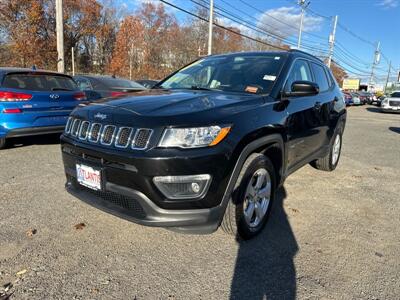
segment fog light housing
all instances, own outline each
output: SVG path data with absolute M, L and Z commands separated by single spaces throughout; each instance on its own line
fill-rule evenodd
M 194 175 L 172 176 L 158 176 L 153 178 L 153 181 L 156 186 L 165 197 L 169 199 L 191 199 L 200 198 L 204 196 L 207 192 L 211 181 L 211 176 L 208 174 L 202 174 L 198 175 Z

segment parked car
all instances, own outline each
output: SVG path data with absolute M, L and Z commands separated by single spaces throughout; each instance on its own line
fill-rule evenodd
M 112 97 L 118 97 L 130 93 L 140 92 L 141 91 L 146 90 L 146 87 L 134 81 L 129 80 L 120 78 L 116 78 L 115 76 L 86 75 L 85 75 L 78 75 L 73 77 L 77 83 L 80 89 L 85 92 L 89 100 L 95 100 L 103 98 Z
M 157 84 L 158 82 L 157 80 L 143 79 L 141 80 L 136 80 L 136 82 L 142 85 L 147 88 L 151 88 Z
M 326 171 L 333 171 L 338 164 L 346 118 L 345 102 L 331 72 L 322 61 L 302 51 L 292 50 L 279 52 L 248 52 L 211 56 L 200 59 L 168 77 L 147 92 L 129 95 L 113 101 L 102 101 L 75 110 L 71 115 L 62 138 L 61 148 L 67 181 L 66 188 L 73 195 L 99 208 L 140 224 L 166 227 L 185 232 L 209 233 L 221 226 L 227 232 L 248 240 L 258 234 L 266 224 L 277 189 L 292 172 L 309 163 L 315 168 Z
M 395 91 L 391 93 L 389 97 L 384 98 L 381 103 L 381 111 L 384 112 L 400 112 L 400 91 Z
M 364 105 L 370 102 L 371 98 L 369 93 L 364 91 L 361 91 L 357 93 L 359 96 L 361 103 L 361 105 Z
M 66 124 L 70 112 L 79 104 L 86 100 L 85 93 L 81 92 L 71 76 L 49 71 L 18 68 L 0 68 L 0 149 L 5 147 L 7 138 L 33 135 L 55 133 L 62 133 Z
M 353 105 L 363 105 L 363 102 L 362 102 L 359 94 L 354 92 L 352 93 L 351 94 L 353 102 Z
M 381 102 L 387 97 L 384 95 L 383 96 L 377 97 L 376 104 L 379 108 L 381 106 Z
M 353 98 L 351 94 L 352 93 L 344 92 L 343 94 L 346 106 L 354 105 L 353 104 Z

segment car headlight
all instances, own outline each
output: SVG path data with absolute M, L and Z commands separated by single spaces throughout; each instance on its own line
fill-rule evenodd
M 389 100 L 386 98 L 384 98 L 381 102 L 382 105 L 384 105 L 388 104 Z
M 192 148 L 196 148 L 201 147 L 212 146 L 216 145 L 224 139 L 230 131 L 231 127 L 210 126 L 208 127 L 184 128 L 166 128 L 159 143 L 159 147 L 169 147 Z

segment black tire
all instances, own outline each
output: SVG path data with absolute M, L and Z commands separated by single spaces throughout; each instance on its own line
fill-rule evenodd
M 6 146 L 6 139 L 4 138 L 0 138 L 0 150 L 5 148 Z
M 319 170 L 326 171 L 330 172 L 331 171 L 335 170 L 337 166 L 340 159 L 341 152 L 342 146 L 342 130 L 338 129 L 333 136 L 332 140 L 330 144 L 330 148 L 329 152 L 326 156 L 316 160 L 310 163 L 311 166 Z M 337 136 L 339 136 L 340 142 L 339 151 L 337 159 L 336 159 L 334 163 L 332 158 L 334 151 L 335 143 Z
M 249 156 L 243 165 L 230 200 L 227 206 L 221 225 L 222 230 L 227 233 L 235 236 L 240 239 L 247 240 L 253 238 L 262 231 L 269 217 L 273 201 L 275 197 L 276 183 L 276 177 L 274 167 L 271 161 L 264 155 L 258 153 L 254 153 Z M 245 196 L 247 187 L 256 171 L 261 169 L 264 169 L 268 172 L 271 183 L 271 190 L 269 204 L 266 212 L 260 223 L 256 227 L 252 227 L 246 222 L 244 214 Z

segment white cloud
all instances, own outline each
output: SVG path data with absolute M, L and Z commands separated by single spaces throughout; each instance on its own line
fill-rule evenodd
M 384 9 L 395 8 L 399 5 L 399 0 L 381 0 L 378 5 L 384 8 Z
M 286 37 L 290 36 L 297 35 L 300 24 L 301 14 L 300 9 L 293 7 L 280 7 L 282 8 L 272 9 L 268 10 L 258 17 L 258 25 L 259 27 L 279 35 L 279 36 Z M 321 17 L 316 17 L 305 14 L 303 21 L 303 30 L 308 32 L 319 31 L 321 28 L 323 20 Z

